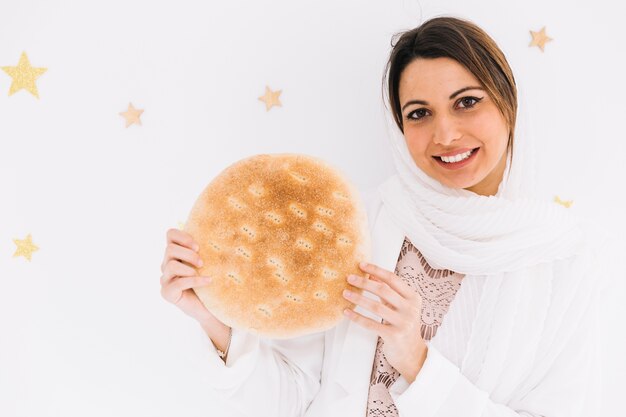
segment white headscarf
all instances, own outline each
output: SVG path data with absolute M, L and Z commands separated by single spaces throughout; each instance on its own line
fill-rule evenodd
M 377 188 L 384 208 L 433 268 L 447 269 L 464 274 L 464 285 L 475 285 L 479 280 L 484 283 L 465 354 L 459 366 L 462 373 L 471 381 L 496 399 L 520 399 L 541 382 L 546 372 L 542 367 L 530 367 L 534 360 L 556 354 L 569 339 L 557 335 L 572 334 L 593 300 L 591 296 L 597 277 L 588 257 L 575 255 L 588 252 L 586 243 L 590 240 L 589 228 L 583 226 L 585 219 L 578 218 L 561 205 L 533 198 L 534 174 L 532 147 L 524 103 L 520 96 L 512 166 L 507 162 L 504 177 L 495 196 L 482 196 L 466 190 L 449 188 L 424 173 L 412 160 L 402 134 L 388 114 L 387 121 L 396 173 Z M 443 352 L 453 344 L 449 338 L 457 337 L 450 331 L 441 331 L 449 324 L 444 321 L 439 332 L 428 343 Z M 554 286 L 566 280 L 565 290 L 561 284 L 558 296 L 553 293 Z M 553 261 L 566 260 L 558 265 Z
M 388 113 L 386 118 L 394 162 L 397 173 L 378 188 L 384 204 L 395 221 L 402 226 L 410 240 L 420 251 L 433 267 L 440 269 L 448 269 L 465 274 L 492 274 L 517 270 L 544 262 L 567 257 L 580 250 L 583 236 L 579 219 L 561 205 L 533 198 L 535 171 L 533 161 L 532 136 L 528 134 L 528 122 L 523 101 L 520 93 L 512 167 L 507 156 L 504 177 L 495 196 L 482 196 L 467 190 L 450 188 L 429 176 L 417 166 L 410 155 L 402 132 L 394 125 Z

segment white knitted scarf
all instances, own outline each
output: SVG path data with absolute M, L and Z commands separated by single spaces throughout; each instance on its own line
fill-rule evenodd
M 449 269 L 464 274 L 493 274 L 511 271 L 570 256 L 580 247 L 581 239 L 580 219 L 569 213 L 568 209 L 561 205 L 533 198 L 535 171 L 533 161 L 532 137 L 527 134 L 528 124 L 520 105 L 515 139 L 512 168 L 507 159 L 504 177 L 495 196 L 482 196 L 463 189 L 453 189 L 428 176 L 412 160 L 403 136 L 398 129 L 388 129 L 391 137 L 393 159 L 397 173 L 379 187 L 382 199 L 392 216 L 404 229 L 409 237 L 433 267 Z
M 467 275 L 463 279 L 486 279 L 461 371 L 487 393 L 498 389 L 501 399 L 524 395 L 523 380 L 528 390 L 539 381 L 539 373 L 532 377 L 530 365 L 537 357 L 540 344 L 545 345 L 544 356 L 557 347 L 558 343 L 550 344 L 543 333 L 550 305 L 555 261 L 569 258 L 584 251 L 587 235 L 583 220 L 573 215 L 562 205 L 533 198 L 534 173 L 530 125 L 524 109 L 524 102 L 520 100 L 514 147 L 512 167 L 508 158 L 503 180 L 495 196 L 482 196 L 466 190 L 449 188 L 424 173 L 412 160 L 403 136 L 386 112 L 386 118 L 394 162 L 397 173 L 378 187 L 383 206 L 433 268 L 450 270 Z M 573 300 L 576 288 L 585 280 L 572 277 L 571 292 L 562 296 Z M 550 309 L 551 315 L 564 315 L 569 304 L 563 300 L 558 311 L 556 307 Z M 562 324 L 573 328 L 576 319 L 573 315 Z M 437 345 L 437 336 L 430 342 Z

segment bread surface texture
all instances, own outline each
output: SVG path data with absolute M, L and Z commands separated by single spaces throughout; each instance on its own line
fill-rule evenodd
M 358 191 L 342 173 L 319 158 L 301 154 L 256 154 L 236 162 L 225 169 L 208 184 L 194 204 L 184 227 L 200 246 L 199 253 L 205 265 L 197 269 L 199 274 L 213 278 L 209 285 L 193 288 L 199 299 L 216 318 L 229 326 L 245 330 L 270 338 L 284 339 L 327 330 L 344 318 L 343 309 L 355 307 L 342 296 L 345 288 L 361 294 L 360 289 L 347 283 L 347 274 L 366 276 L 358 267 L 359 261 L 370 261 L 371 246 L 367 215 Z

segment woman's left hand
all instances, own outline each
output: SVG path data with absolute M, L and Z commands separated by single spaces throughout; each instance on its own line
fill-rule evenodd
M 364 316 L 351 309 L 346 309 L 345 312 L 349 319 L 364 327 L 377 333 L 384 341 L 383 350 L 387 360 L 409 383 L 413 381 L 421 368 L 426 357 L 427 347 L 421 335 L 421 316 L 422 300 L 418 293 L 408 286 L 400 277 L 389 271 L 372 264 L 361 263 L 359 267 L 371 277 L 369 278 L 353 275 L 348 276 L 348 282 L 354 286 L 370 292 L 378 296 L 382 303 L 354 292 L 348 295 L 344 292 L 344 297 L 351 302 L 362 307 L 383 318 L 385 323 L 378 322 Z

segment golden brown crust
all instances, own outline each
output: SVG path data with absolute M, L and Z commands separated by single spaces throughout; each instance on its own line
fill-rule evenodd
M 370 260 L 371 245 L 366 213 L 357 190 L 339 171 L 318 158 L 299 154 L 262 154 L 243 159 L 226 168 L 205 188 L 192 208 L 184 228 L 200 245 L 200 254 L 205 266 L 198 269 L 199 274 L 214 277 L 210 285 L 193 289 L 199 298 L 214 316 L 227 325 L 247 330 L 266 337 L 282 339 L 327 330 L 343 319 L 343 309 L 355 306 L 343 298 L 342 291 L 347 288 L 360 293 L 360 289 L 347 284 L 345 277 L 351 273 L 363 275 L 357 262 Z

